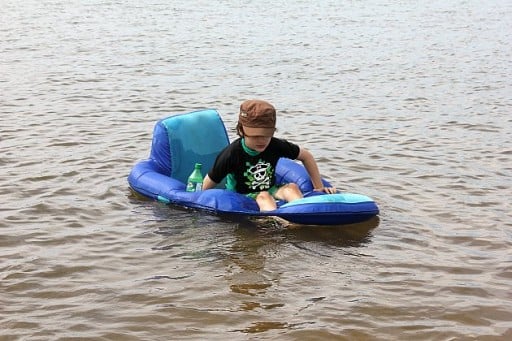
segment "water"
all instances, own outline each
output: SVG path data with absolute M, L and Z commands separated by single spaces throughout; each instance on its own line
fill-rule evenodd
M 512 4 L 508 1 L 449 0 L 425 3 L 381 1 L 129 1 L 4 1 L 0 1 L 1 170 L 0 185 L 0 340 L 96 339 L 115 340 L 194 339 L 277 339 L 282 340 L 383 339 L 467 339 L 496 340 L 512 338 L 512 245 L 510 191 L 512 184 L 512 44 Z M 154 121 L 173 113 L 211 107 L 219 110 L 229 128 L 234 128 L 240 101 L 257 97 L 273 102 L 278 110 L 278 135 L 299 143 L 314 152 L 322 173 L 340 189 L 372 196 L 382 209 L 380 217 L 363 224 L 341 227 L 284 227 L 270 221 L 250 221 L 214 216 L 143 200 L 129 191 L 126 178 L 134 163 L 148 156 Z

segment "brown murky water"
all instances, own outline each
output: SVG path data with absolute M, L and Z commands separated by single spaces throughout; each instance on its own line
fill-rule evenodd
M 0 340 L 102 339 L 106 340 L 211 339 L 331 340 L 336 339 L 465 339 L 498 340 L 512 338 L 512 218 L 510 200 L 512 180 L 512 3 L 508 1 L 445 1 L 423 2 L 361 1 L 82 1 L 6 1 L 0 1 L 1 170 L 0 185 Z M 148 155 L 154 121 L 169 114 L 207 107 L 218 108 L 228 127 L 234 127 L 238 103 L 253 96 L 268 99 L 279 109 L 279 134 L 314 151 L 323 175 L 343 190 L 371 195 L 382 209 L 379 219 L 352 226 L 284 228 L 272 222 L 235 220 L 168 206 L 134 197 L 125 180 L 133 164 Z

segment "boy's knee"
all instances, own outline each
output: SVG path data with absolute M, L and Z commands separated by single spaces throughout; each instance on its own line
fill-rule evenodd
M 289 183 L 286 185 L 286 189 L 290 191 L 296 192 L 300 192 L 299 186 L 295 183 Z
M 281 197 L 288 202 L 291 201 L 302 198 L 303 196 L 302 192 L 300 190 L 299 186 L 295 183 L 289 183 L 285 185 L 280 189 L 279 197 L 280 196 Z
M 265 191 L 261 192 L 260 192 L 256 198 L 256 200 L 258 204 L 261 211 L 268 211 L 275 210 L 276 208 L 276 203 L 274 199 L 270 193 Z
M 302 194 L 299 187 L 296 183 L 289 183 L 285 185 L 283 189 L 288 195 L 296 196 L 301 195 L 302 197 Z
M 266 191 L 264 191 L 260 192 L 257 196 L 257 199 L 262 200 L 270 200 L 272 199 L 273 201 L 273 198 L 270 193 Z

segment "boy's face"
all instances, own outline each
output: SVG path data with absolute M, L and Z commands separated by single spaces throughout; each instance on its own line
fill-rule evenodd
M 275 132 L 276 128 L 257 128 L 247 127 L 243 126 L 243 133 L 247 147 L 256 151 L 261 152 L 265 150 L 269 144 Z

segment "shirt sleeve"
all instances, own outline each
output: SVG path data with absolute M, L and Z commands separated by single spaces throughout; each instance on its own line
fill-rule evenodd
M 280 150 L 281 155 L 284 157 L 294 160 L 298 157 L 300 152 L 300 148 L 298 145 L 283 139 L 280 139 L 276 138 L 276 144 Z
M 230 158 L 232 146 L 229 146 L 223 150 L 217 157 L 215 161 L 213 166 L 208 173 L 209 178 L 216 183 L 220 183 L 231 171 L 231 164 L 232 158 Z

